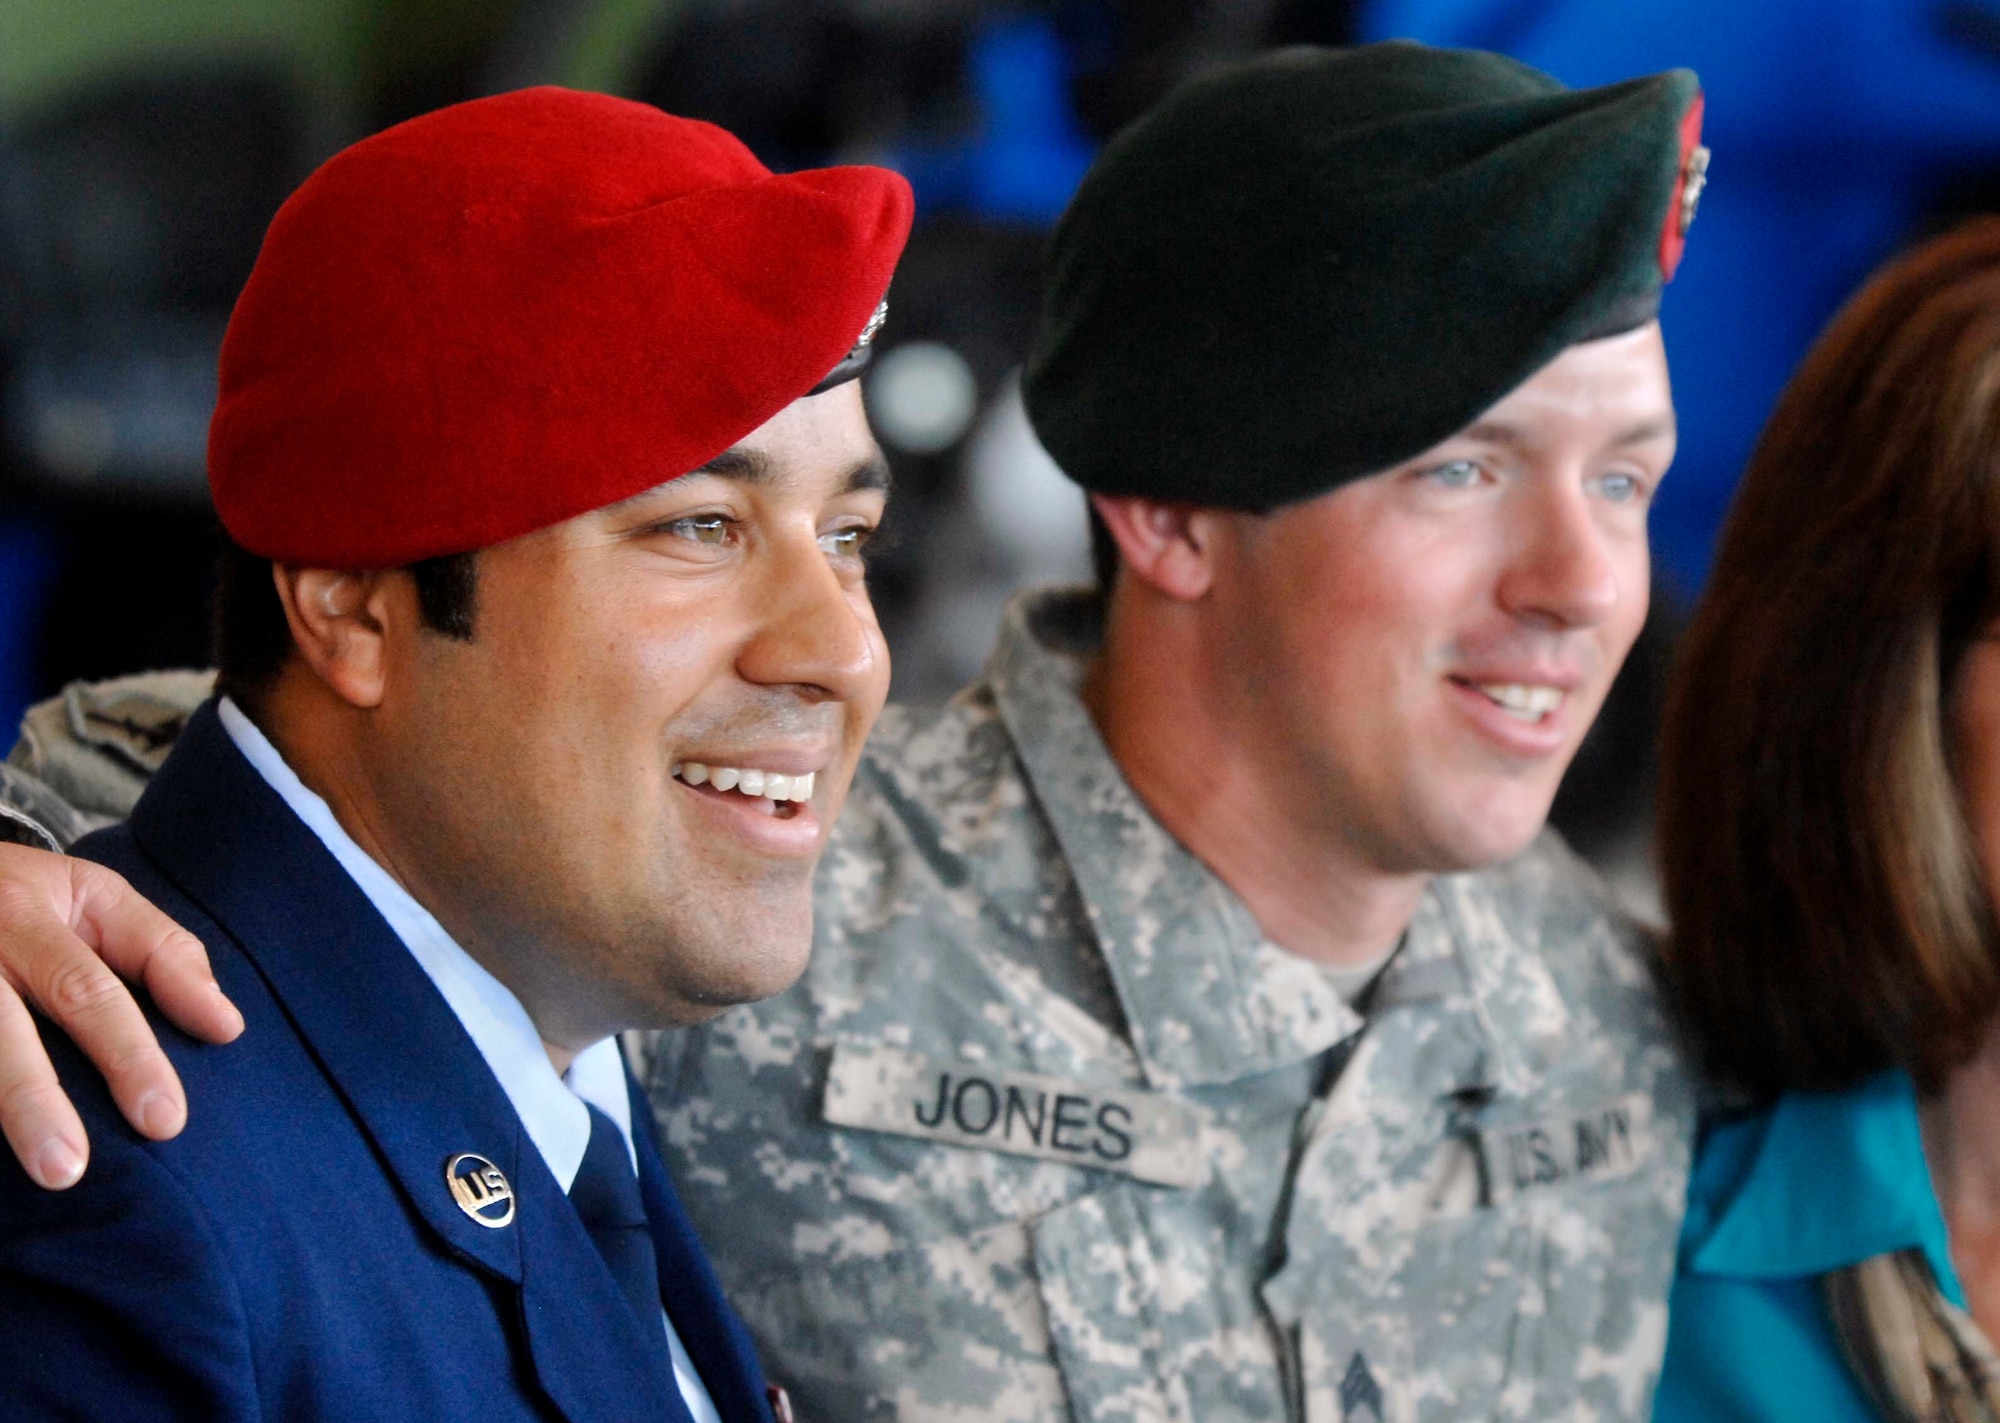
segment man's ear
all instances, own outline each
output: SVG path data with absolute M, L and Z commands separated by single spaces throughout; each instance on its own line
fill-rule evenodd
M 1089 499 L 1117 543 L 1124 571 L 1175 601 L 1193 601 L 1206 595 L 1215 575 L 1217 511 L 1200 506 L 1156 501 L 1145 497 L 1092 494 Z
M 389 620 L 393 570 L 349 571 L 291 567 L 274 563 L 273 578 L 299 656 L 334 694 L 357 708 L 374 708 L 382 702 L 388 661 L 385 633 Z

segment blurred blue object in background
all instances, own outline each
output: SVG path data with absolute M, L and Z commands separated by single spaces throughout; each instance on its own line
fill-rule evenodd
M 1539 0 L 1369 0 L 1358 18 L 1364 39 L 1398 37 L 1500 50 L 1574 85 L 1597 85 L 1679 65 L 1699 71 L 1707 97 L 1704 139 L 1715 155 L 1685 262 L 1665 301 L 1664 326 L 1682 420 L 1680 455 L 1653 514 L 1654 548 L 1667 588 L 1688 600 L 1701 586 L 1730 493 L 1780 389 L 1813 337 L 1866 273 L 1920 231 L 1951 181 L 1966 171 L 2000 165 L 2000 3 L 1991 0 Z
M 945 143 L 913 144 L 895 150 L 889 161 L 910 180 L 921 211 L 956 210 L 994 221 L 1050 225 L 1062 211 L 1095 153 L 1075 116 L 1070 91 L 1070 56 L 1053 22 L 1043 15 L 1003 12 L 981 18 L 970 36 L 966 59 L 967 79 L 979 120 L 964 138 Z
M 0 667 L 0 728 L 10 733 L 27 706 L 41 695 L 34 676 L 35 636 L 57 560 L 56 542 L 41 524 L 25 519 L 0 518 Z M 0 735 L 0 742 L 11 744 L 12 735 Z

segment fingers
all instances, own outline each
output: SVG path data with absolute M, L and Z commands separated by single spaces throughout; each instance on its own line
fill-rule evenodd
M 193 1036 L 217 1044 L 230 1042 L 243 1031 L 243 1017 L 218 986 L 202 943 L 139 894 L 117 873 L 86 861 L 72 861 L 68 863 L 74 890 L 74 920 L 79 936 L 98 951 L 109 966 L 126 981 L 142 981 L 158 1007 L 176 1025 Z
M 147 982 L 174 1019 L 213 1041 L 227 1041 L 241 1031 L 241 1017 L 216 988 L 204 952 L 195 941 L 109 869 L 17 846 L 0 846 L 0 1132 L 36 1181 L 58 1189 L 80 1178 L 89 1150 L 80 1119 L 63 1093 L 27 1007 L 31 1003 L 59 1025 L 98 1067 L 122 1113 L 144 1135 L 164 1140 L 180 1131 L 187 1117 L 182 1086 L 143 1013 L 111 965 Z
M 89 916 L 79 913 L 80 892 L 111 893 L 95 876 L 73 875 L 65 862 L 58 861 L 62 884 L 7 882 L 0 885 L 0 927 L 4 927 L 4 972 L 15 990 L 55 1022 L 98 1067 L 122 1113 L 141 1133 L 161 1140 L 176 1134 L 185 1122 L 186 1106 L 180 1081 L 130 991 L 67 920 L 89 926 Z M 45 1126 L 62 1119 L 48 1114 L 43 1078 L 48 1061 L 24 1012 L 10 1036 L 27 1039 L 13 1048 L 21 1075 L 11 1080 L 0 1077 L 0 1129 L 32 1136 L 34 1123 Z M 19 1125 L 7 1119 L 5 1107 L 10 1089 L 24 1108 L 26 1120 Z
M 60 1190 L 79 1180 L 87 1163 L 88 1141 L 81 1121 L 62 1089 L 24 1002 L 12 988 L 0 980 L 0 1131 L 32 1179 L 46 1189 Z
M 55 936 L 44 952 L 42 977 L 28 980 L 36 1005 L 57 1022 L 98 1067 L 123 1115 L 141 1134 L 161 1140 L 173 1137 L 184 1127 L 188 1110 L 182 1085 L 146 1018 L 121 978 L 143 981 L 164 1013 L 185 1030 L 215 1042 L 227 1042 L 242 1032 L 242 1017 L 216 984 L 203 946 L 113 871 L 88 861 L 66 861 L 71 889 L 71 934 Z

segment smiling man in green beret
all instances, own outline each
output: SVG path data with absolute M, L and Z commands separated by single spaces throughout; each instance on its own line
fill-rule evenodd
M 1396 45 L 1276 53 L 1195 81 L 1107 148 L 1058 229 L 1025 400 L 1042 441 L 1092 497 L 1103 588 L 1027 593 L 1010 611 L 986 676 L 946 708 L 884 715 L 820 871 L 814 958 L 797 990 L 659 1041 L 649 1080 L 677 1181 L 764 1356 L 818 1420 L 1370 1420 L 1644 1418 L 1657 1368 L 1692 1125 L 1692 1087 L 1652 996 L 1647 939 L 1543 825 L 1553 792 L 1645 618 L 1647 505 L 1674 455 L 1674 419 L 1656 313 L 1703 179 L 1699 91 L 1685 71 L 1579 92 L 1498 56 Z M 7 946 L 20 978 L 39 982 L 83 955 L 45 928 Z M 83 786 L 88 749 L 43 722 L 30 761 Z

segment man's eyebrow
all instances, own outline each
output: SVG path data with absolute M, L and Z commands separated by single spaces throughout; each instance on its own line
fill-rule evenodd
M 763 451 L 731 447 L 689 473 L 726 478 L 750 484 L 765 484 L 778 477 L 778 468 Z M 891 471 L 880 450 L 875 450 L 855 462 L 841 475 L 835 490 L 842 494 L 866 490 L 880 490 L 886 493 L 891 485 Z
M 1498 421 L 1483 421 L 1474 424 L 1463 431 L 1459 438 L 1474 442 L 1492 444 L 1515 449 L 1523 448 L 1528 441 L 1517 427 Z
M 1647 421 L 1632 427 L 1621 433 L 1612 443 L 1612 447 L 1616 448 L 1649 442 L 1658 439 L 1677 436 L 1677 420 L 1670 415 L 1661 419 Z
M 851 466 L 838 489 L 843 494 L 864 491 L 882 491 L 885 495 L 891 490 L 893 482 L 891 469 L 882 453 L 878 450 Z
M 1475 442 L 1487 443 L 1518 450 L 1530 444 L 1528 436 L 1518 427 L 1500 421 L 1482 421 L 1467 428 L 1460 438 Z M 1619 432 L 1609 443 L 1609 448 L 1621 448 L 1673 436 L 1677 433 L 1677 423 L 1672 415 L 1656 419 L 1649 419 Z
M 761 450 L 731 447 L 680 477 L 707 476 L 727 479 L 753 485 L 768 484 L 780 478 L 779 467 Z M 838 494 L 875 490 L 888 492 L 892 482 L 890 468 L 879 449 L 856 461 L 842 475 L 834 491 Z M 615 510 L 628 505 L 636 505 L 668 488 L 678 481 L 670 480 L 608 507 Z
M 774 468 L 768 457 L 759 450 L 733 447 L 721 452 L 703 464 L 690 471 L 690 475 L 711 475 L 753 484 L 766 482 L 773 476 Z

